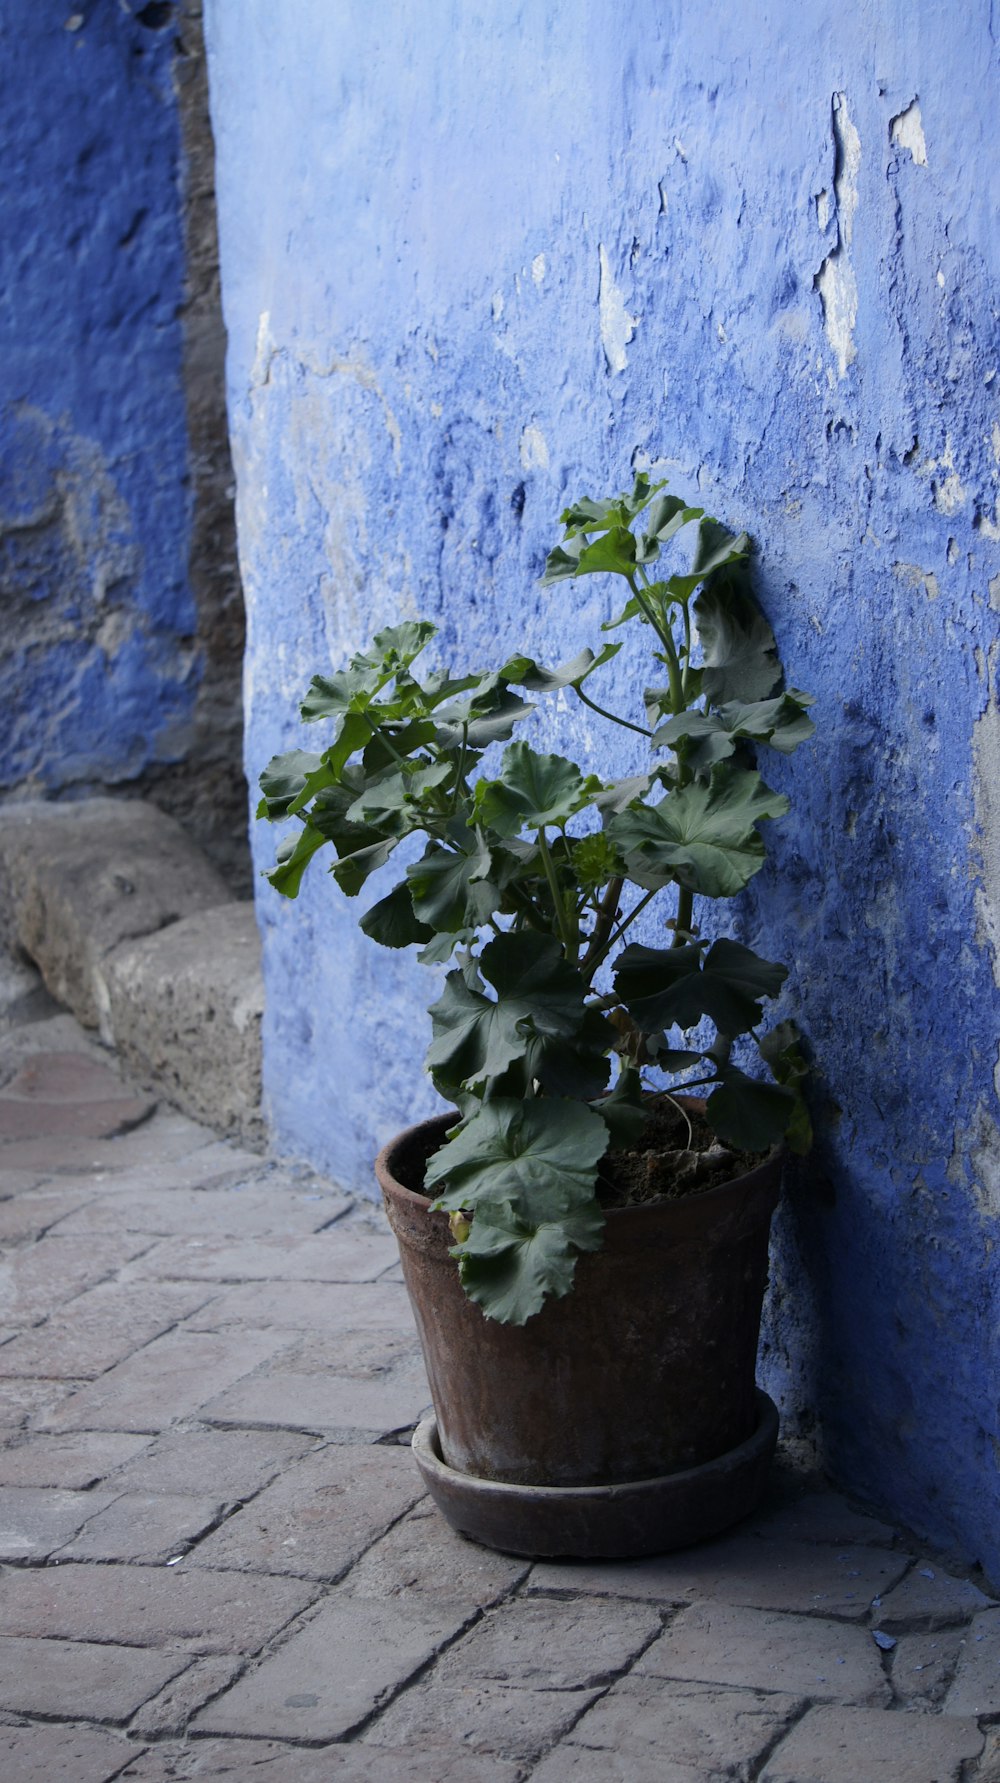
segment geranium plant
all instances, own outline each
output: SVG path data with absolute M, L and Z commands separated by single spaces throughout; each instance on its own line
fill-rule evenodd
M 639 1145 L 647 1107 L 642 1074 L 706 1096 L 705 1118 L 715 1146 L 758 1154 L 783 1141 L 804 1150 L 809 1126 L 799 1087 L 803 1066 L 795 1028 L 786 1021 L 762 1033 L 763 1003 L 779 993 L 787 970 L 733 939 L 703 937 L 695 918 L 695 898 L 732 899 L 764 863 L 761 821 L 782 816 L 789 801 L 764 784 L 753 759 L 761 744 L 788 753 L 812 733 L 808 694 L 784 688 L 772 630 L 747 589 L 748 542 L 640 473 L 630 493 L 566 509 L 563 539 L 547 557 L 544 585 L 596 573 L 621 578 L 628 596 L 603 628 L 648 627 L 655 669 L 634 714 L 610 712 L 594 697 L 594 678 L 623 646 L 616 640 L 552 670 L 521 654 L 491 672 L 417 672 L 414 665 L 436 632 L 425 620 L 384 629 L 345 669 L 314 678 L 300 710 L 306 722 L 332 724 L 332 739 L 319 754 L 296 750 L 273 759 L 262 776 L 259 816 L 296 822 L 268 876 L 277 891 L 294 899 L 312 857 L 329 848 L 333 878 L 351 898 L 414 832 L 426 837 L 424 852 L 360 919 L 365 934 L 388 948 L 419 947 L 422 961 L 452 966 L 431 1012 L 433 1034 L 426 1062 L 436 1089 L 458 1111 L 455 1125 L 426 1166 L 425 1190 L 450 1217 L 464 1290 L 491 1318 L 521 1323 L 571 1287 L 577 1253 L 600 1248 L 604 1217 L 598 1178 L 605 1154 Z M 569 689 L 592 713 L 642 739 L 643 759 L 631 776 L 609 782 L 512 734 L 534 711 L 528 697 Z M 666 547 L 688 527 L 696 539 L 690 570 L 666 574 Z M 664 944 L 651 946 L 629 938 L 637 919 L 660 910 Z

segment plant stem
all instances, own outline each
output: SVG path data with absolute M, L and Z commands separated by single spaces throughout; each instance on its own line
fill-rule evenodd
M 616 930 L 608 938 L 588 966 L 587 978 L 591 979 L 599 966 L 619 941 L 628 928 L 661 888 L 657 887 L 647 891 L 628 914 L 624 917 Z
M 468 723 L 463 723 L 461 751 L 456 776 L 450 814 L 454 815 L 458 802 L 460 791 L 464 789 L 464 769 L 467 752 L 468 730 Z
M 610 880 L 600 901 L 596 908 L 596 920 L 594 928 L 581 962 L 581 968 L 585 970 L 590 962 L 603 946 L 611 932 L 617 915 L 623 883 L 623 876 L 615 876 Z
M 568 959 L 575 963 L 578 953 L 578 944 L 570 933 L 566 919 L 566 913 L 559 886 L 557 876 L 543 825 L 537 832 L 537 839 L 541 858 L 552 897 L 557 925 Z
M 672 945 L 675 948 L 686 944 L 685 939 L 686 934 L 690 933 L 693 913 L 693 892 L 689 889 L 679 885 L 678 892 L 678 901 Z
M 579 685 L 572 683 L 573 687 L 579 699 L 599 715 L 622 727 L 627 728 L 650 739 L 652 733 L 648 729 L 611 712 L 599 705 L 586 694 Z

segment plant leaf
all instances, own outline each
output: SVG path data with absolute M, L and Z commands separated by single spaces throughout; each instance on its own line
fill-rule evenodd
M 773 632 L 763 614 L 735 578 L 718 578 L 703 589 L 693 606 L 704 658 L 702 689 L 710 703 L 717 706 L 732 700 L 750 702 L 761 700 L 772 694 L 781 676 Z
M 515 724 L 528 716 L 534 707 L 506 689 L 497 688 L 497 676 L 484 678 L 490 685 L 435 712 L 435 735 L 438 742 L 445 747 L 461 746 L 464 740 L 467 747 L 475 750 L 484 749 L 494 742 L 508 740 Z
M 521 1215 L 550 1218 L 591 1201 L 598 1162 L 608 1145 L 608 1127 L 585 1103 L 541 1097 L 529 1100 L 505 1098 L 485 1103 L 471 1121 L 430 1158 L 425 1175 L 425 1188 L 442 1190 L 433 1206 L 449 1211 L 509 1201 Z
M 261 774 L 259 782 L 263 796 L 257 815 L 276 821 L 286 817 L 308 800 L 319 787 L 330 783 L 331 777 L 323 755 L 297 749 L 273 757 Z
M 628 873 L 642 886 L 657 887 L 673 879 L 691 890 L 712 897 L 728 897 L 739 891 L 763 865 L 764 845 L 755 827 L 762 819 L 783 815 L 788 808 L 788 799 L 771 791 L 753 770 L 716 773 L 709 783 L 697 782 L 673 790 L 656 806 L 631 807 L 613 817 L 607 828 L 625 856 Z
M 572 1286 L 577 1252 L 598 1250 L 605 1221 L 598 1202 L 594 1199 L 550 1218 L 525 1215 L 506 1202 L 479 1206 L 465 1242 L 450 1253 L 458 1259 L 462 1284 L 469 1298 L 481 1306 L 486 1318 L 521 1326 L 540 1311 L 548 1295 L 559 1298 L 567 1294 Z
M 614 981 L 616 992 L 642 1030 L 651 1033 L 676 1025 L 686 1030 L 694 1027 L 707 1015 L 724 1035 L 732 1037 L 753 1029 L 762 1018 L 761 998 L 777 996 L 787 975 L 786 967 L 763 959 L 738 942 L 720 938 L 704 954 L 704 943 L 698 942 L 671 949 L 652 949 L 633 943 L 624 949 L 617 962 Z
M 591 800 L 602 784 L 596 776 L 584 777 L 576 765 L 562 756 L 537 754 L 526 742 L 518 740 L 505 749 L 499 777 L 492 781 L 479 780 L 475 789 L 473 813 L 475 820 L 505 837 L 517 836 L 524 827 L 536 830 L 549 826 L 561 826 Z
M 458 825 L 450 847 L 432 841 L 421 859 L 406 869 L 414 911 L 418 919 L 436 931 L 455 932 L 464 928 L 475 928 L 489 917 L 496 906 L 499 894 L 489 879 L 493 863 L 490 849 L 479 832 Z
M 416 943 L 428 942 L 435 932 L 418 919 L 414 912 L 408 884 L 404 881 L 399 883 L 389 894 L 370 907 L 360 920 L 360 926 L 364 933 L 382 945 L 395 950 Z
M 734 1067 L 728 1067 L 720 1074 L 721 1086 L 706 1098 L 706 1119 L 713 1132 L 725 1143 L 749 1152 L 763 1152 L 782 1140 L 795 1110 L 795 1097 L 791 1090 L 779 1085 L 762 1083 L 749 1077 Z
M 323 846 L 327 839 L 308 822 L 304 822 L 301 829 L 294 835 L 283 839 L 277 850 L 276 865 L 264 874 L 271 885 L 284 896 L 293 899 L 298 895 L 303 874 L 314 854 Z
M 471 1086 L 502 1074 L 508 1066 L 534 1049 L 538 1065 L 542 1063 L 545 1042 L 568 1041 L 576 1048 L 585 1034 L 584 983 L 577 970 L 565 960 L 558 942 L 552 936 L 526 931 L 501 934 L 484 947 L 478 963 L 483 980 L 495 990 L 495 1000 L 470 987 L 459 971 L 448 975 L 441 998 L 431 1009 L 433 1036 L 426 1063 L 443 1095 L 451 1085 Z M 603 1022 L 599 1031 L 603 1049 L 605 1034 Z

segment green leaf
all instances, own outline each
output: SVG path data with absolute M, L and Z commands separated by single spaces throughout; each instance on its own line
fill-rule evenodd
M 370 705 L 385 680 L 376 669 L 350 666 L 328 677 L 318 675 L 313 678 L 300 708 L 302 718 L 307 722 L 315 722 L 323 718 L 343 716 L 348 713 L 359 714 Z
M 715 713 L 697 711 L 685 712 L 669 719 L 655 731 L 651 747 L 689 745 L 683 751 L 685 763 L 697 773 L 706 773 L 717 761 L 731 757 L 740 741 L 767 743 L 783 753 L 790 753 L 811 735 L 815 728 L 804 709 L 813 702 L 810 695 L 789 690 L 770 699 L 748 703 L 730 700 Z
M 408 884 L 402 881 L 385 897 L 373 905 L 360 919 L 360 928 L 371 938 L 387 948 L 399 949 L 415 943 L 426 942 L 433 937 L 434 931 L 418 920 L 414 912 Z
M 547 669 L 528 656 L 519 654 L 509 659 L 500 672 L 503 680 L 523 686 L 529 691 L 554 691 L 566 686 L 578 687 L 593 673 L 616 655 L 622 646 L 617 643 L 605 645 L 597 655 L 589 648 L 555 670 Z
M 509 1202 L 523 1215 L 550 1218 L 591 1201 L 598 1163 L 608 1145 L 608 1128 L 584 1103 L 542 1097 L 530 1100 L 500 1099 L 485 1104 L 470 1122 L 430 1158 L 425 1175 L 425 1188 L 442 1190 L 434 1206 L 448 1211 Z
M 702 689 L 710 703 L 717 706 L 732 700 L 747 702 L 762 700 L 774 691 L 781 674 L 773 632 L 760 610 L 735 580 L 722 578 L 704 588 L 693 606 L 704 657 Z
M 782 1140 L 794 1111 L 795 1098 L 790 1090 L 778 1085 L 762 1083 L 749 1077 L 734 1067 L 727 1067 L 720 1075 L 723 1083 L 706 1100 L 706 1119 L 713 1132 L 725 1143 L 749 1152 L 763 1152 Z
M 646 1117 L 642 1102 L 642 1083 L 638 1069 L 625 1065 L 620 1072 L 611 1093 L 590 1104 L 604 1121 L 609 1131 L 611 1150 L 627 1149 L 638 1143 L 645 1125 Z
M 600 812 L 613 815 L 623 810 L 644 796 L 652 784 L 652 776 L 648 774 L 639 774 L 608 784 L 598 793 L 594 795 L 593 803 Z
M 755 1028 L 762 1016 L 761 998 L 777 996 L 788 973 L 784 966 L 763 959 L 742 944 L 721 938 L 704 955 L 704 942 L 668 949 L 652 949 L 632 943 L 618 957 L 614 980 L 616 992 L 642 1030 L 650 1033 L 676 1025 L 686 1030 L 694 1027 L 707 1015 L 724 1035 L 735 1036 Z
M 545 1041 L 562 1040 L 579 1044 L 585 1020 L 584 983 L 578 972 L 564 958 L 556 938 L 531 931 L 503 933 L 484 947 L 478 963 L 483 979 L 496 991 L 496 1001 L 469 986 L 460 972 L 449 973 L 441 998 L 431 1009 L 433 1038 L 426 1062 L 438 1086 L 471 1085 L 501 1075 L 512 1062 L 525 1057 L 533 1046 L 540 1061 Z M 604 1027 L 600 1025 L 600 1040 L 604 1043 Z
M 259 782 L 263 796 L 257 815 L 275 822 L 293 813 L 293 808 L 307 801 L 320 786 L 330 783 L 331 777 L 323 756 L 297 749 L 273 757 L 261 774 Z
M 376 842 L 341 856 L 329 870 L 345 894 L 350 897 L 356 896 L 369 876 L 386 863 L 397 845 L 397 838 L 383 838 Z
M 563 1298 L 572 1286 L 578 1252 L 599 1249 L 605 1221 L 598 1202 L 592 1198 L 587 1204 L 559 1213 L 556 1218 L 531 1217 L 519 1212 L 508 1202 L 479 1207 L 465 1243 L 451 1252 L 459 1261 L 460 1277 L 467 1296 L 481 1307 L 487 1318 L 520 1326 L 540 1311 L 547 1297 Z
M 476 784 L 472 820 L 488 827 L 505 837 L 516 836 L 525 827 L 536 830 L 549 826 L 562 826 L 601 790 L 601 781 L 594 776 L 584 778 L 576 765 L 562 756 L 539 754 L 519 739 L 504 751 L 499 778 L 492 781 L 481 780 Z
M 496 686 L 497 676 L 485 678 L 491 685 L 435 712 L 435 737 L 445 747 L 461 746 L 464 740 L 468 748 L 480 750 L 495 742 L 507 740 L 511 735 L 515 724 L 528 716 L 534 707 L 509 691 Z
M 371 781 L 352 803 L 346 814 L 349 821 L 360 823 L 401 836 L 414 828 L 421 828 L 428 813 L 440 816 L 439 807 L 432 802 L 425 809 L 424 796 L 452 779 L 453 769 L 447 761 L 429 764 L 394 766 Z
M 784 1021 L 759 1039 L 759 1050 L 776 1080 L 790 1090 L 795 1099 L 795 1105 L 786 1133 L 786 1142 L 791 1150 L 799 1155 L 805 1155 L 810 1150 L 813 1140 L 813 1131 L 809 1111 L 801 1090 L 802 1081 L 809 1073 L 810 1068 L 803 1054 L 799 1030 L 793 1021 Z
M 615 573 L 627 576 L 633 575 L 636 561 L 636 538 L 625 524 L 612 524 L 608 529 L 600 531 L 597 538 L 589 543 L 582 533 L 569 537 L 548 555 L 541 585 L 546 586 L 563 579 L 591 573 Z
M 628 526 L 638 513 L 642 511 L 667 484 L 663 481 L 651 485 L 647 472 L 638 472 L 630 494 L 622 494 L 616 498 L 595 501 L 585 497 L 565 510 L 560 518 L 568 534 L 606 531 L 613 526 Z
M 717 772 L 709 783 L 697 782 L 673 790 L 655 807 L 628 808 L 612 819 L 607 829 L 624 854 L 629 875 L 645 887 L 657 887 L 673 879 L 688 889 L 712 897 L 733 896 L 763 865 L 764 847 L 754 825 L 763 819 L 783 815 L 788 808 L 788 799 L 771 791 L 754 771 Z
M 436 931 L 455 932 L 464 928 L 474 929 L 489 918 L 497 904 L 498 892 L 489 879 L 493 863 L 490 849 L 480 834 L 458 825 L 458 834 L 453 833 L 450 848 L 432 841 L 421 860 L 406 868 L 414 910 L 418 919 Z
M 304 871 L 315 853 L 324 845 L 326 838 L 309 823 L 304 821 L 300 832 L 283 840 L 278 847 L 276 865 L 264 874 L 270 884 L 283 895 L 291 899 L 297 896 Z

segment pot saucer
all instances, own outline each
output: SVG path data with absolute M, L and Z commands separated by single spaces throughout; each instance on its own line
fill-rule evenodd
M 436 1420 L 431 1414 L 418 1425 L 411 1443 L 424 1482 L 448 1522 L 461 1534 L 499 1551 L 532 1558 L 621 1559 L 664 1553 L 710 1538 L 746 1516 L 760 1501 L 777 1441 L 779 1416 L 771 1398 L 757 1389 L 757 1427 L 747 1441 L 701 1466 L 651 1479 L 594 1487 L 539 1487 L 499 1483 L 463 1474 L 449 1467 L 441 1457 Z

